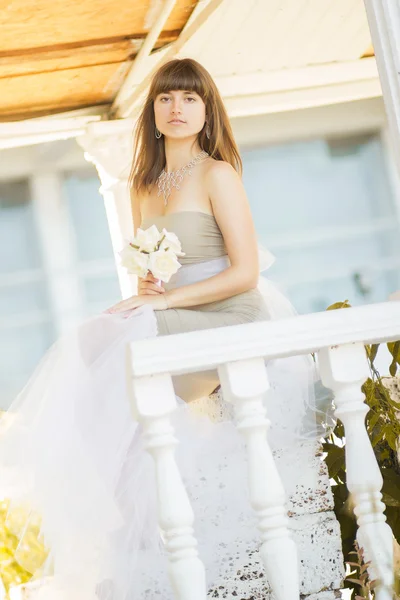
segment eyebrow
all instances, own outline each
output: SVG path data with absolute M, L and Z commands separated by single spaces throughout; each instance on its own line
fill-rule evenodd
M 180 90 L 184 92 L 184 94 L 196 94 L 198 93 L 194 91 L 184 90 Z M 181 91 L 179 90 L 170 90 L 168 91 L 160 92 L 160 96 L 162 94 L 170 94 L 174 91 Z

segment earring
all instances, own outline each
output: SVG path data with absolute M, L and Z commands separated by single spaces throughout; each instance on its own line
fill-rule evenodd
M 155 127 L 155 136 L 158 140 L 159 139 L 162 137 L 162 133 L 159 131 L 157 127 Z
M 207 139 L 210 139 L 211 135 L 211 133 L 210 128 L 208 122 L 206 125 L 205 132 Z

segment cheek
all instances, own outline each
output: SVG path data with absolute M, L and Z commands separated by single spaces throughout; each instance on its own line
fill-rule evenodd
M 193 124 L 201 128 L 203 125 L 205 121 L 205 106 L 203 105 L 194 105 L 190 108 L 192 109 L 192 118 Z
M 168 104 L 158 103 L 154 105 L 154 113 L 156 122 L 164 117 L 168 108 Z

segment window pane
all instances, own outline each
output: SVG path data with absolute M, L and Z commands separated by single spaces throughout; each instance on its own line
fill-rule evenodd
M 400 247 L 399 224 L 389 183 L 379 136 L 369 135 L 356 138 L 303 142 L 251 150 L 243 152 L 244 166 L 244 179 L 260 241 L 272 250 L 278 260 L 267 275 L 281 283 L 300 313 L 323 309 L 330 303 L 348 298 L 352 304 L 383 301 L 391 291 L 398 288 Z
M 1 242 L 0 267 L 0 408 L 5 409 L 23 387 L 34 368 L 54 339 L 54 330 L 52 322 L 46 279 L 42 264 L 39 235 L 37 230 L 35 217 L 30 197 L 30 188 L 27 180 L 0 182 L 0 236 Z
M 1 241 L 0 264 L 0 272 L 5 273 L 28 269 L 41 267 L 41 257 L 39 244 L 32 207 L 30 201 L 30 194 L 29 185 L 27 179 L 18 181 L 0 182 L 0 237 Z
M 104 201 L 99 192 L 100 183 L 95 171 L 84 170 L 66 174 L 64 180 L 64 184 L 70 213 L 76 238 L 78 257 L 80 261 L 85 261 L 112 258 L 113 254 L 108 225 L 104 205 Z

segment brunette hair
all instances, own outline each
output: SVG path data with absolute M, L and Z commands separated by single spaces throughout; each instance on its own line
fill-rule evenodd
M 153 77 L 145 103 L 137 122 L 134 139 L 134 157 L 129 179 L 130 186 L 137 193 L 142 193 L 150 189 L 155 183 L 166 163 L 164 136 L 159 139 L 155 138 L 155 130 L 154 101 L 159 94 L 179 90 L 195 92 L 200 96 L 205 104 L 207 122 L 210 138 L 206 134 L 206 126 L 198 133 L 198 142 L 202 150 L 206 151 L 213 159 L 229 162 L 237 172 L 242 173 L 242 164 L 238 148 L 234 139 L 229 119 L 221 97 L 214 81 L 206 69 L 193 59 L 186 58 L 172 60 L 162 65 Z

